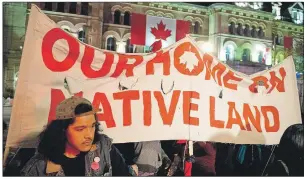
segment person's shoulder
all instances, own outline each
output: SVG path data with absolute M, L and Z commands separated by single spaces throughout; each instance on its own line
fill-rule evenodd
M 274 162 L 270 167 L 268 172 L 268 176 L 289 176 L 289 170 L 287 165 L 282 160 L 278 160 Z
M 44 172 L 39 170 L 45 170 L 46 161 L 42 154 L 37 153 L 28 161 L 21 171 L 21 175 L 26 176 L 37 176 L 40 174 L 37 172 Z
M 99 139 L 99 141 L 97 143 L 98 145 L 106 147 L 110 149 L 111 149 L 112 144 L 113 140 L 111 138 L 104 134 L 100 134 Z

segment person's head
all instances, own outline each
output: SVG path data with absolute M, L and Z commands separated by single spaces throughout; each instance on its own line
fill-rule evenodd
M 61 159 L 67 148 L 72 149 L 76 151 L 82 152 L 86 152 L 90 150 L 93 144 L 95 144 L 99 139 L 99 125 L 96 113 L 100 110 L 94 109 L 89 101 L 83 98 L 77 97 L 72 97 L 65 100 L 58 105 L 56 109 L 56 120 L 53 120 L 41 134 L 40 137 L 40 141 L 38 147 L 38 152 L 42 154 L 50 160 L 56 163 L 59 163 Z
M 281 138 L 278 148 L 277 157 L 278 157 L 283 160 L 292 160 L 290 161 L 302 160 L 303 162 L 304 152 L 304 128 L 302 124 L 294 124 L 287 128 Z

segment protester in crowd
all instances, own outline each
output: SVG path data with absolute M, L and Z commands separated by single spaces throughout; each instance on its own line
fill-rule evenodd
M 262 151 L 262 147 L 261 145 L 257 145 L 241 144 L 243 145 L 238 144 L 234 146 L 236 150 L 233 162 L 234 166 L 234 175 L 237 176 L 260 176 L 263 166 Z
M 178 140 L 175 147 L 176 152 L 175 156 L 174 161 L 170 168 L 170 173 L 175 173 L 172 175 L 181 175 L 181 171 L 182 172 L 184 176 L 215 176 L 216 174 L 215 168 L 216 156 L 216 145 L 210 142 L 194 142 L 193 145 L 193 155 L 189 157 L 189 148 L 186 140 Z M 180 162 L 180 164 L 176 163 Z
M 217 176 L 233 176 L 234 168 L 233 162 L 234 160 L 235 147 L 237 147 L 233 144 L 223 143 L 217 143 L 216 146 L 216 155 L 215 170 L 217 174 Z
M 20 172 L 28 161 L 34 156 L 35 152 L 35 148 L 20 148 L 16 149 L 12 147 L 7 158 L 5 168 L 3 168 L 3 176 L 20 176 Z
M 215 176 L 216 174 L 215 168 L 216 154 L 216 145 L 210 142 L 194 142 L 193 147 L 195 159 L 195 161 L 192 165 L 192 170 L 191 175 L 194 176 Z
M 86 99 L 78 97 L 70 97 L 59 104 L 56 109 L 56 120 L 53 120 L 41 134 L 37 153 L 29 160 L 21 172 L 21 175 L 30 176 L 113 176 L 128 176 L 134 171 L 126 165 L 124 160 L 120 153 L 112 144 L 112 140 L 105 135 L 99 133 L 99 124 L 96 114 L 99 110 L 93 108 L 91 103 Z
M 168 170 L 171 164 L 171 161 L 162 148 L 161 145 L 160 141 L 149 141 L 145 142 L 139 142 L 134 144 L 135 153 L 134 157 L 134 161 L 138 168 L 139 172 L 139 176 L 156 176 L 157 174 L 160 170 L 166 172 L 164 171 Z
M 278 147 L 275 152 L 276 160 L 269 168 L 267 172 L 268 177 L 269 176 L 304 176 L 304 126 L 301 124 L 294 124 L 287 128 L 282 136 L 279 144 Z
M 116 144 L 119 148 L 123 155 L 126 160 L 126 163 L 134 168 L 138 169 L 138 176 L 149 176 L 166 175 L 167 172 L 171 164 L 171 161 L 162 148 L 161 145 L 160 141 L 147 141 L 145 142 L 140 142 L 124 144 Z
M 122 153 L 124 160 L 125 158 L 125 162 L 129 167 L 133 168 L 137 176 L 138 174 L 138 168 L 134 161 L 134 156 L 135 154 L 134 143 L 132 142 L 128 143 L 118 143 L 113 145 L 120 151 L 121 155 Z
M 186 140 L 178 140 L 180 141 L 176 141 L 175 145 L 172 146 L 172 150 L 174 151 L 174 155 L 173 162 L 170 168 L 168 176 L 174 175 L 175 176 L 215 176 L 216 174 L 215 168 L 216 158 L 216 145 L 210 142 L 194 142 L 193 145 L 193 155 L 189 157 L 189 148 Z
M 178 141 L 174 140 L 170 140 L 168 141 L 162 141 L 161 143 L 164 151 L 170 159 L 172 162 L 170 167 L 166 175 L 169 176 L 184 176 L 184 171 L 183 167 L 184 167 L 183 163 L 185 151 L 185 141 L 180 140 Z
M 168 176 L 193 176 L 191 175 L 192 171 L 192 165 L 195 161 L 195 159 L 194 155 L 190 156 L 189 154 L 189 150 L 188 141 L 186 140 L 178 140 L 177 142 L 176 140 L 172 147 L 173 149 L 173 161 L 170 167 L 168 174 Z

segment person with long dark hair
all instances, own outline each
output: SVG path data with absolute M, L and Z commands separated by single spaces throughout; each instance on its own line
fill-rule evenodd
M 279 144 L 278 147 L 275 152 L 276 160 L 269 168 L 267 172 L 268 177 L 269 176 L 304 176 L 304 126 L 301 124 L 294 124 L 287 128 L 282 136 Z
M 38 152 L 30 159 L 22 170 L 20 175 L 29 176 L 125 176 L 132 175 L 133 170 L 125 164 L 125 162 L 122 156 L 112 143 L 112 140 L 104 134 L 100 134 L 98 118 L 97 118 L 96 114 L 100 109 L 94 109 L 91 103 L 86 99 L 78 97 L 70 97 L 59 104 L 56 109 L 56 120 L 53 120 L 40 135 L 40 138 L 38 148 Z

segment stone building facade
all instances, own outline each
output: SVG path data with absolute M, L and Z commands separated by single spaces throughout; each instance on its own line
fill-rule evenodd
M 282 61 L 289 54 L 284 50 L 283 41 L 284 36 L 292 36 L 294 40 L 294 48 L 292 52 L 295 58 L 303 63 L 303 51 L 300 50 L 303 46 L 304 29 L 302 25 L 279 20 L 275 20 L 275 14 L 229 4 L 217 3 L 207 6 L 201 6 L 185 3 L 141 2 L 128 3 L 112 2 L 96 2 L 92 3 L 86 2 L 49 2 L 41 3 L 35 2 L 43 11 L 63 29 L 69 32 L 82 41 L 98 48 L 129 53 L 144 53 L 149 51 L 149 47 L 130 44 L 130 23 L 132 19 L 132 13 L 138 13 L 174 19 L 185 20 L 190 22 L 190 34 L 193 39 L 198 42 L 199 47 L 206 51 L 207 43 L 212 45 L 208 51 L 230 66 L 239 71 L 250 74 L 263 70 Z M 17 3 L 6 3 L 8 4 L 4 12 L 7 17 L 12 13 L 9 9 L 19 9 L 19 15 L 11 18 L 18 18 L 18 24 L 14 24 L 4 21 L 7 29 L 18 27 L 22 27 L 23 31 L 18 31 L 21 37 L 19 41 L 15 37 L 7 36 L 7 38 L 11 38 L 11 44 L 8 40 L 5 48 L 4 61 L 7 61 L 4 78 L 5 86 L 9 89 L 14 89 L 14 82 L 18 73 L 21 51 L 19 47 L 23 45 L 26 20 L 26 14 L 29 14 L 31 3 L 19 3 L 20 5 L 12 5 Z M 18 55 L 12 56 L 16 50 Z
M 3 88 L 6 96 L 9 95 L 13 95 L 14 85 L 18 76 L 18 74 L 23 45 L 24 40 L 25 36 L 26 27 L 25 26 L 27 9 L 27 3 L 22 3 L 4 2 L 3 5 L 3 15 L 4 13 L 3 22 L 3 81 L 4 79 Z

